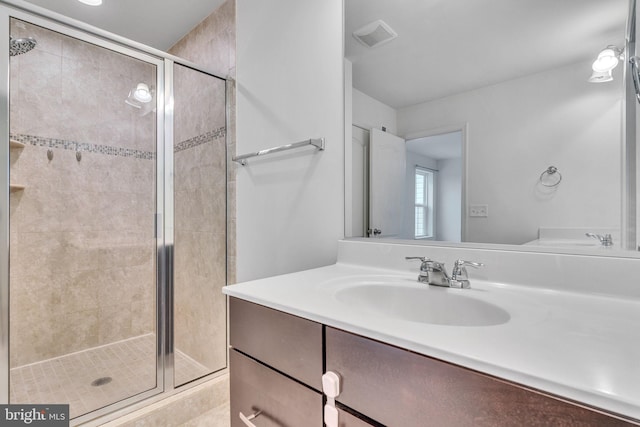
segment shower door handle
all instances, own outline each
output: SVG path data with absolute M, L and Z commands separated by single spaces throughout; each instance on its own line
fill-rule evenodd
M 640 79 L 638 61 L 639 63 L 640 59 L 638 56 L 631 56 L 629 60 L 634 87 L 637 100 L 640 102 Z

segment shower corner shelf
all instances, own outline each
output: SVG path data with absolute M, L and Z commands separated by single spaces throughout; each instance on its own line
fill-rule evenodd
M 15 184 L 10 184 L 10 191 L 11 193 L 24 190 L 26 187 L 25 185 Z
M 10 148 L 16 148 L 21 149 L 25 147 L 27 145 L 23 143 L 15 140 L 10 139 Z

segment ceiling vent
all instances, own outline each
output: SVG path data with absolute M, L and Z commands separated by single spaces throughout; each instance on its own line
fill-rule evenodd
M 364 45 L 370 48 L 374 48 L 390 41 L 397 37 L 397 33 L 387 24 L 381 20 L 377 20 L 353 32 L 353 36 Z

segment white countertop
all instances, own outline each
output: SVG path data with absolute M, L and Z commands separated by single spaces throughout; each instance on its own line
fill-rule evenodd
M 224 294 L 253 302 L 459 365 L 636 419 L 640 419 L 640 300 L 636 299 L 493 283 L 474 279 L 470 290 L 435 288 L 434 292 L 452 292 L 489 302 L 506 310 L 512 316 L 506 323 L 490 326 L 444 326 L 400 320 L 356 309 L 335 297 L 335 293 L 351 280 L 359 282 L 388 276 L 403 286 L 427 286 L 416 282 L 417 275 L 404 271 L 373 268 L 339 262 L 335 265 L 223 287 Z

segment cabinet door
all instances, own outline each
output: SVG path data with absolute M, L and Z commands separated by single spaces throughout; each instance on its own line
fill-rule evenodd
M 323 373 L 323 350 L 322 325 L 308 320 L 236 298 L 230 298 L 229 302 L 230 330 L 230 345 L 234 348 L 320 391 L 322 387 L 321 380 Z
M 326 327 L 326 369 L 341 375 L 341 392 L 337 400 L 342 404 L 378 422 L 390 427 L 459 426 L 598 426 L 628 426 L 632 424 L 537 392 L 466 369 L 346 332 Z
M 248 426 L 240 419 L 240 414 L 249 417 L 258 414 L 251 422 L 260 427 L 323 427 L 323 398 L 321 394 L 271 369 L 232 349 L 229 353 L 230 363 L 230 390 L 231 412 L 231 427 L 244 427 Z

